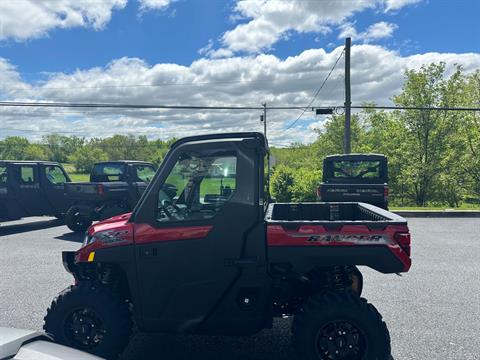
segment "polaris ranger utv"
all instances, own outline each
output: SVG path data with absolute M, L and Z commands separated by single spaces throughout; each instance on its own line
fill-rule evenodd
M 388 182 L 388 173 L 387 158 L 381 154 L 342 154 L 327 156 L 323 162 L 323 180 L 317 192 L 318 199 L 322 201 L 347 202 L 351 201 L 368 203 L 388 210 L 388 197 L 389 193 Z
M 70 178 L 59 163 L 46 161 L 14 161 L 0 160 L 0 221 L 9 221 L 32 216 L 54 216 L 61 219 L 68 208 L 68 200 L 64 193 L 64 184 L 70 182 Z
M 53 301 L 45 317 L 44 329 L 60 343 L 113 359 L 126 348 L 134 327 L 145 332 L 246 335 L 271 327 L 275 317 L 293 316 L 293 343 L 301 359 L 314 360 L 332 359 L 341 360 L 351 359 L 386 360 L 390 355 L 389 332 L 378 311 L 361 296 L 362 276 L 356 265 L 365 265 L 384 273 L 407 272 L 410 267 L 410 236 L 406 221 L 397 215 L 368 204 L 358 203 L 288 203 L 268 204 L 265 188 L 264 163 L 268 150 L 265 138 L 259 133 L 234 133 L 222 135 L 209 135 L 184 138 L 173 144 L 163 163 L 132 213 L 118 216 L 91 226 L 80 249 L 75 252 L 63 252 L 63 264 L 76 282 Z
M 73 182 L 65 185 L 65 192 L 70 202 L 70 206 L 66 213 L 65 220 L 66 225 L 73 231 L 78 232 L 84 232 L 91 225 L 93 221 L 102 220 L 131 211 L 155 174 L 153 164 L 146 162 L 121 160 L 119 161 L 101 162 L 94 164 L 90 176 L 90 182 Z

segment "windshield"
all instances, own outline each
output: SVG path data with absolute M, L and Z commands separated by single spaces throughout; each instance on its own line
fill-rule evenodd
M 380 161 L 337 161 L 333 163 L 333 177 L 340 179 L 376 179 L 381 177 Z
M 183 154 L 176 163 L 159 193 L 159 210 L 157 218 L 161 222 L 212 218 L 217 213 L 223 204 L 229 200 L 236 190 L 236 156 L 229 154 L 203 156 L 192 154 Z
M 106 182 L 115 181 L 125 181 L 125 165 L 121 163 L 100 163 L 102 164 L 97 164 L 93 167 L 91 177 L 92 181 Z

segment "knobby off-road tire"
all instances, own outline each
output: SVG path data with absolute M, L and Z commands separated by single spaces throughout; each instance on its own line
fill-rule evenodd
M 73 206 L 68 209 L 65 215 L 65 223 L 69 229 L 75 232 L 85 232 L 92 223 L 92 220 L 88 218 L 80 212 L 78 208 Z
M 133 324 L 132 318 L 128 303 L 123 300 L 108 288 L 102 286 L 98 287 L 91 283 L 82 283 L 66 289 L 54 299 L 44 318 L 44 330 L 53 337 L 56 342 L 64 345 L 82 350 L 107 359 L 115 359 L 126 347 L 132 334 Z
M 293 337 L 292 342 L 295 349 L 301 360 L 387 360 L 391 358 L 390 336 L 387 327 L 378 311 L 364 299 L 351 292 L 326 292 L 317 294 L 306 300 L 295 316 L 292 328 Z

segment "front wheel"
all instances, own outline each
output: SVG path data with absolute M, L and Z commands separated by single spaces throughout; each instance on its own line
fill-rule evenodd
M 390 359 L 391 354 L 389 332 L 378 311 L 364 299 L 351 292 L 327 292 L 314 295 L 305 302 L 295 316 L 292 329 L 293 335 L 293 346 L 302 360 L 385 360 Z
M 132 332 L 133 324 L 128 303 L 113 293 L 111 289 L 102 286 L 98 287 L 90 283 L 82 283 L 65 290 L 53 301 L 45 317 L 44 330 L 53 337 L 56 342 L 109 359 L 116 359 L 128 344 Z
M 85 232 L 92 223 L 92 220 L 82 213 L 77 206 L 70 207 L 65 215 L 65 223 L 69 229 L 75 232 Z

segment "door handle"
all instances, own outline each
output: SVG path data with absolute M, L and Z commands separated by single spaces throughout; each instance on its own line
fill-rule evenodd
M 226 267 L 231 266 L 238 266 L 243 267 L 250 266 L 254 266 L 258 265 L 258 258 L 256 257 L 246 257 L 248 258 L 230 259 L 225 259 L 224 263 Z
M 157 256 L 157 248 L 151 248 L 147 249 L 143 249 L 141 252 L 141 256 L 146 257 L 152 257 Z

